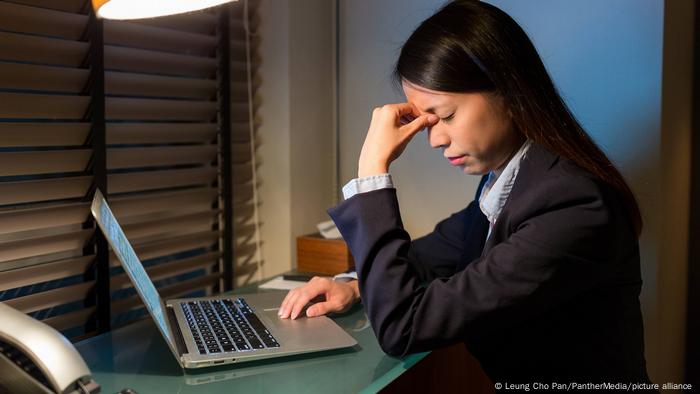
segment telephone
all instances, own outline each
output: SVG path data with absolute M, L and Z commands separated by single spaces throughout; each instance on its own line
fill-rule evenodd
M 86 364 L 72 344 L 61 334 L 51 327 L 3 303 L 0 303 L 0 393 L 28 393 L 92 394 L 100 392 L 100 386 L 93 380 Z
M 343 237 L 337 228 L 334 222 L 332 221 L 326 221 L 316 224 L 317 228 L 322 236 L 327 239 L 339 239 Z

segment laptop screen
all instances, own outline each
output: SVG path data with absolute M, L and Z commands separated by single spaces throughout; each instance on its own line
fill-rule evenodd
M 95 194 L 91 208 L 92 213 L 102 231 L 113 250 L 157 325 L 169 344 L 174 343 L 166 321 L 166 317 L 161 298 L 117 221 L 107 204 L 101 192 L 97 190 Z

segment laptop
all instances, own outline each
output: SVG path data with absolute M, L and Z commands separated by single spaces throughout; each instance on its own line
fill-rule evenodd
M 353 338 L 332 320 L 324 316 L 311 318 L 281 319 L 277 316 L 278 309 L 287 292 L 282 291 L 265 293 L 163 300 L 146 272 L 101 192 L 97 189 L 91 207 L 92 214 L 138 293 L 171 351 L 181 366 L 188 369 L 242 362 L 350 347 L 358 344 Z

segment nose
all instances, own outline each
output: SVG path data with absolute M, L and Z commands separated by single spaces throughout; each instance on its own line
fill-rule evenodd
M 428 142 L 432 148 L 444 148 L 448 147 L 450 143 L 450 139 L 446 129 L 441 123 L 440 123 L 428 128 Z

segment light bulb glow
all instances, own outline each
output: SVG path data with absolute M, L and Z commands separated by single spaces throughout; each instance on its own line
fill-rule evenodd
M 150 18 L 183 13 L 200 10 L 229 2 L 233 0 L 131 0 L 110 0 L 95 8 L 97 16 L 106 19 L 126 20 L 135 19 Z

